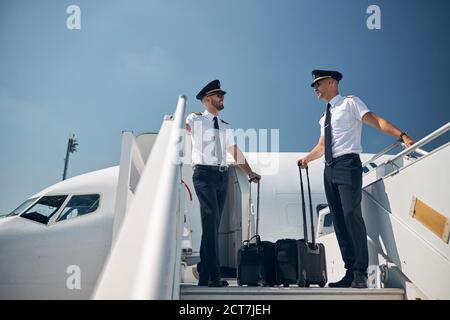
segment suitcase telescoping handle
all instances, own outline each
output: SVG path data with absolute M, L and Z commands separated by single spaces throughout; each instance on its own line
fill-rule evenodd
M 251 212 L 249 213 L 248 228 L 248 233 L 247 238 L 251 239 L 252 239 L 260 234 L 258 233 L 259 229 L 259 217 L 260 197 L 260 183 L 258 180 L 257 185 L 257 199 L 256 218 L 256 224 L 255 235 L 251 238 L 250 237 L 250 222 Z M 250 179 L 249 197 L 250 201 L 250 209 L 252 205 L 252 183 Z
M 260 210 L 259 212 L 260 206 L 260 184 L 258 180 L 257 187 L 257 206 L 256 223 L 256 235 L 259 235 L 259 224 Z M 252 183 L 251 181 L 250 184 Z
M 300 166 L 299 165 L 300 182 L 301 190 L 302 204 L 303 222 L 304 238 L 306 243 L 308 243 L 307 221 L 306 216 L 306 212 L 304 194 L 303 182 L 302 175 L 302 171 Z M 306 167 L 307 182 L 309 201 L 311 227 L 312 247 L 314 248 L 316 247 L 314 231 L 313 218 L 313 214 L 312 203 L 310 185 L 309 174 L 308 167 Z

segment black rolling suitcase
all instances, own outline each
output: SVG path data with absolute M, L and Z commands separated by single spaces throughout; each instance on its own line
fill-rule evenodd
M 305 238 L 297 241 L 297 245 L 298 267 L 297 271 L 298 275 L 298 285 L 302 287 L 307 287 L 311 284 L 317 284 L 321 287 L 324 287 L 327 282 L 326 259 L 325 252 L 325 248 L 323 244 L 319 244 L 315 242 L 313 219 L 313 214 L 309 176 L 308 167 L 306 167 L 307 181 L 309 200 L 312 242 L 310 243 L 308 240 L 306 213 L 301 168 L 299 167 L 301 189 L 303 218 L 304 237 Z
M 256 228 L 256 235 L 249 239 L 244 241 L 238 252 L 237 259 L 238 266 L 237 271 L 237 281 L 238 285 L 259 286 L 273 286 L 275 283 L 275 244 L 268 241 L 261 241 L 258 231 L 259 219 L 259 208 L 260 186 L 258 182 L 257 195 L 257 205 Z M 250 183 L 250 197 L 251 195 L 251 181 Z M 256 242 L 251 242 L 254 238 Z
M 276 284 L 281 285 L 287 287 L 291 284 L 298 284 L 298 257 L 297 240 L 293 239 L 282 239 L 275 242 L 275 255 L 276 261 L 275 266 L 276 280 Z

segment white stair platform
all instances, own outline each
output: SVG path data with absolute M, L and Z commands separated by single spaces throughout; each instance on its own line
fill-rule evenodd
M 291 286 L 287 288 L 281 286 L 269 287 L 259 287 L 237 286 L 236 282 L 232 281 L 228 287 L 216 288 L 200 287 L 195 284 L 182 283 L 180 289 L 180 299 L 183 300 L 275 300 L 405 300 L 405 292 L 403 289 L 391 288 L 371 288 L 365 289 L 343 288 L 333 288 L 312 286 L 308 288 L 302 288 L 295 286 Z

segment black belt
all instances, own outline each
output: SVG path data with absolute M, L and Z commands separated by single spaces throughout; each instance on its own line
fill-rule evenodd
M 331 163 L 326 163 L 327 166 L 330 166 L 334 164 L 339 161 L 349 159 L 360 159 L 359 156 L 360 155 L 355 153 L 351 153 L 349 154 L 345 154 L 332 159 Z
M 203 170 L 216 171 L 220 172 L 224 172 L 228 171 L 229 167 L 228 166 L 210 165 L 194 165 L 194 171 L 196 168 L 200 168 Z

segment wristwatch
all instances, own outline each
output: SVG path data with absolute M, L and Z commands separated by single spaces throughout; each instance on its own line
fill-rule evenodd
M 402 141 L 403 140 L 403 136 L 408 134 L 405 132 L 401 132 L 401 133 L 399 137 Z

